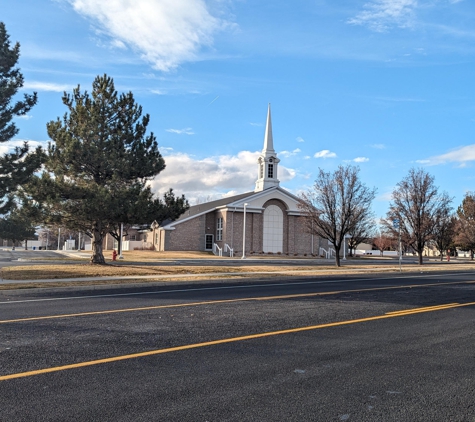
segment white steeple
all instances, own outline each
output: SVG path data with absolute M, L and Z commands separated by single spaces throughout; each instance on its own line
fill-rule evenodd
M 273 140 L 271 116 L 271 109 L 269 103 L 268 110 L 263 149 L 258 159 L 258 178 L 256 182 L 255 193 L 275 186 L 279 186 L 279 181 L 277 178 L 277 174 L 279 160 L 274 149 Z

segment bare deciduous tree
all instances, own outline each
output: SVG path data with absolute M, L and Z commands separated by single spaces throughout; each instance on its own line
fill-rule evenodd
M 470 251 L 470 256 L 473 261 L 475 246 L 475 192 L 467 192 L 461 204 L 457 210 L 457 215 L 458 219 L 457 223 L 455 240 L 455 244 L 465 250 Z
M 372 214 L 368 213 L 367 218 L 363 219 L 356 223 L 355 227 L 351 230 L 351 236 L 348 240 L 349 255 L 352 256 L 354 251 L 356 254 L 356 249 L 359 244 L 366 242 L 371 242 L 375 235 L 375 229 L 374 220 L 371 218 Z
M 440 260 L 442 261 L 445 254 L 450 248 L 454 243 L 456 232 L 457 218 L 453 215 L 447 214 L 446 216 L 442 216 L 437 223 L 434 230 L 434 233 L 431 240 L 431 244 L 439 251 L 440 255 Z
M 359 167 L 349 166 L 339 166 L 337 170 L 332 173 L 319 169 L 318 177 L 315 181 L 313 188 L 306 193 L 301 195 L 300 207 L 305 216 L 305 223 L 309 232 L 326 239 L 333 243 L 335 250 L 335 264 L 340 267 L 340 251 L 346 235 L 351 234 L 355 227 L 363 221 L 369 221 L 373 219 L 373 214 L 370 209 L 372 200 L 374 199 L 376 190 L 368 188 L 359 178 Z
M 388 249 L 392 247 L 394 247 L 395 243 L 397 244 L 397 239 L 396 241 L 392 234 L 381 232 L 379 236 L 373 238 L 373 245 L 380 251 L 380 255 L 383 256 L 383 251 Z
M 401 235 L 407 245 L 411 247 L 417 252 L 419 264 L 422 265 L 423 261 L 423 250 L 428 241 L 432 238 L 441 219 L 449 214 L 451 207 L 450 205 L 452 200 L 445 192 L 439 194 L 439 189 L 434 183 L 434 177 L 422 169 L 411 169 L 408 174 L 402 181 L 398 183 L 396 188 L 392 194 L 392 202 L 386 218 L 383 223 L 388 231 L 393 232 L 396 236 L 397 232 L 393 226 L 393 221 L 398 220 L 400 225 Z

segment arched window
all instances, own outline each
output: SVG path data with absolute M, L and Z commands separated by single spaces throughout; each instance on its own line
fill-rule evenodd
M 274 205 L 270 205 L 264 210 L 263 245 L 263 252 L 271 252 L 275 253 L 279 252 L 283 252 L 283 212 L 280 207 Z

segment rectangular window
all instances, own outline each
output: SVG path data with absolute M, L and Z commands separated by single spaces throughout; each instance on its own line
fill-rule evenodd
M 220 216 L 217 220 L 217 225 L 216 240 L 218 241 L 222 241 L 223 227 L 223 218 L 221 217 Z
M 213 249 L 213 235 L 211 234 L 206 234 L 205 237 L 205 250 L 207 250 L 208 251 Z
M 137 240 L 137 236 L 135 235 L 131 235 L 129 237 L 131 242 L 132 241 L 136 241 Z
M 264 178 L 264 166 L 262 163 L 260 166 L 260 173 L 259 178 L 262 179 Z
M 273 178 L 273 164 L 268 164 L 268 178 Z

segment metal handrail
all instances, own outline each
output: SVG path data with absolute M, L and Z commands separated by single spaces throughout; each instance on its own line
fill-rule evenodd
M 326 259 L 330 259 L 329 258 L 330 251 L 325 250 L 323 247 L 320 247 L 319 251 L 321 256 L 322 252 L 322 250 L 324 254 Z
M 213 251 L 214 255 L 218 255 L 218 256 L 222 257 L 222 248 L 220 248 L 215 242 L 213 245 Z M 218 251 L 218 253 L 215 252 Z
M 225 251 L 229 250 L 229 257 L 233 257 L 234 256 L 234 252 L 233 248 L 232 248 L 226 243 L 224 246 L 224 251 L 227 252 Z

